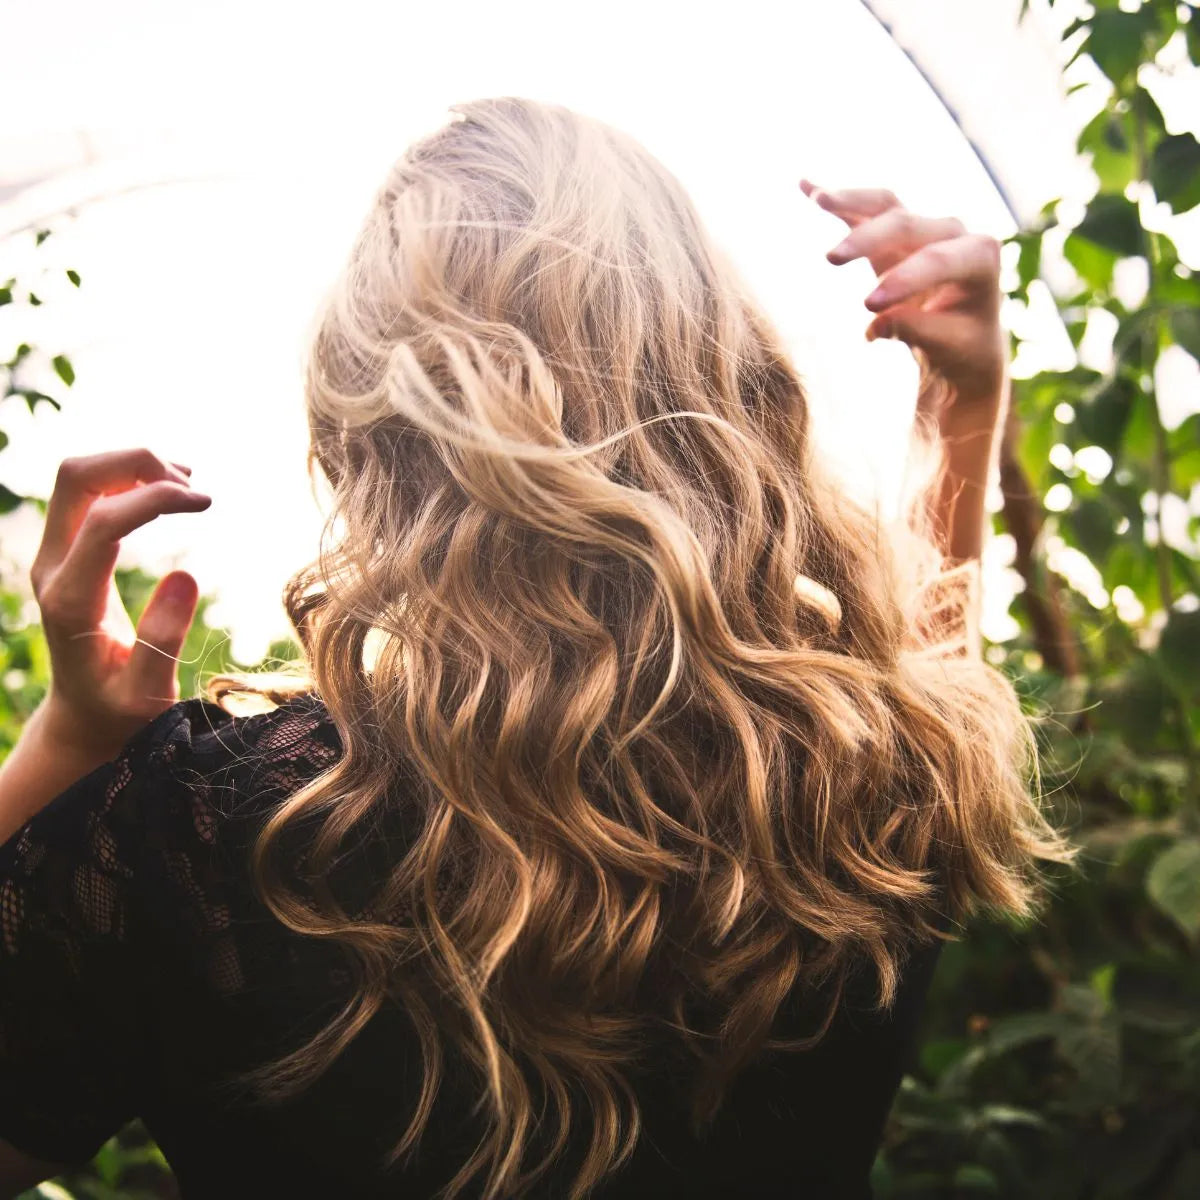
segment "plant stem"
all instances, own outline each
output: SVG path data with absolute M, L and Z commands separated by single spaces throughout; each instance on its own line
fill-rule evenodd
M 1002 515 L 1005 527 L 1015 542 L 1015 568 L 1026 584 L 1018 599 L 1028 616 L 1034 644 L 1047 668 L 1067 678 L 1078 677 L 1084 669 L 1076 639 L 1062 607 L 1058 583 L 1053 572 L 1040 563 L 1038 545 L 1044 521 L 1040 502 L 1019 460 L 1016 449 L 1021 436 L 1015 405 L 1010 405 L 1001 440 L 999 468 L 1003 503 Z
M 1170 548 L 1164 538 L 1164 500 L 1172 491 L 1171 454 L 1158 403 L 1154 371 L 1163 343 L 1164 323 L 1156 285 L 1161 266 L 1157 237 L 1141 223 L 1139 203 L 1139 230 L 1144 254 L 1146 258 L 1148 283 L 1146 301 L 1150 319 L 1142 335 L 1148 366 L 1146 391 L 1154 438 L 1153 483 L 1156 505 L 1157 538 L 1155 548 L 1157 578 L 1160 602 L 1164 614 L 1170 614 L 1174 601 L 1172 584 Z M 1200 819 L 1200 787 L 1200 765 L 1191 732 L 1188 707 L 1176 693 L 1174 697 L 1180 745 L 1187 764 L 1188 783 L 1187 794 L 1194 799 L 1187 811 L 1189 823 L 1195 825 Z M 1145 119 L 1141 104 L 1133 106 L 1136 134 L 1139 183 L 1145 188 L 1148 178 L 1148 162 Z
M 1139 219 L 1140 236 L 1148 270 L 1148 288 L 1146 300 L 1149 317 L 1143 336 L 1148 368 L 1145 373 L 1149 381 L 1146 390 L 1155 443 L 1153 474 L 1157 526 L 1156 563 L 1160 602 L 1164 612 L 1170 612 L 1173 604 L 1169 547 L 1163 537 L 1163 501 L 1171 489 L 1170 457 L 1166 434 L 1159 410 L 1154 374 L 1161 342 L 1162 319 L 1157 300 L 1156 278 L 1160 267 L 1157 243 L 1153 233 L 1145 228 Z M 1145 120 L 1141 105 L 1135 103 L 1133 107 L 1136 132 L 1139 182 L 1144 188 L 1148 175 Z

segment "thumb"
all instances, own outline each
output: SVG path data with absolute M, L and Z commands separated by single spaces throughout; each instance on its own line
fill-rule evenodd
M 137 625 L 137 641 L 131 651 L 128 664 L 130 686 L 139 699 L 161 701 L 165 707 L 176 699 L 178 657 L 194 617 L 199 597 L 198 585 L 191 575 L 183 571 L 172 571 L 160 581 L 147 604 Z

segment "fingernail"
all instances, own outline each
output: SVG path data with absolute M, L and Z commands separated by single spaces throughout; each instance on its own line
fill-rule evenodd
M 172 575 L 164 582 L 162 592 L 165 601 L 175 604 L 191 604 L 193 597 L 193 586 L 191 580 L 183 576 Z
M 848 240 L 847 240 L 827 252 L 827 259 L 832 263 L 839 264 L 848 260 L 852 249 Z
M 886 289 L 879 287 L 869 295 L 866 298 L 864 302 L 867 308 L 874 310 L 884 307 L 886 300 Z

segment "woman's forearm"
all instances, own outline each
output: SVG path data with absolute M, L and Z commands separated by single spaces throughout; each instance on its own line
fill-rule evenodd
M 998 434 L 1000 405 L 994 415 L 974 411 L 956 420 L 952 413 L 942 421 L 940 433 L 945 455 L 945 468 L 931 500 L 934 530 L 944 557 L 954 563 L 980 558 L 982 552 L 986 521 L 985 496 Z
M 0 843 L 5 842 L 39 811 L 72 784 L 112 757 L 107 748 L 89 747 L 76 735 L 56 726 L 56 713 L 48 699 L 32 715 L 23 728 L 16 744 L 0 767 Z

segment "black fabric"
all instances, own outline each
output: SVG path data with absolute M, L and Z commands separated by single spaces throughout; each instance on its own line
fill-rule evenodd
M 385 1179 L 377 1165 L 410 1114 L 422 1075 L 415 1040 L 401 1011 L 381 1012 L 326 1076 L 298 1099 L 271 1110 L 247 1105 L 227 1088 L 229 1077 L 293 1046 L 325 1023 L 348 993 L 351 978 L 336 946 L 290 934 L 263 908 L 250 883 L 247 853 L 266 813 L 341 754 L 338 736 L 320 700 L 306 695 L 265 714 L 236 718 L 202 700 L 180 702 L 143 729 L 114 760 L 73 785 L 0 849 L 0 1137 L 32 1156 L 56 1162 L 81 1163 L 130 1118 L 141 1117 L 175 1169 L 184 1197 L 429 1197 L 448 1180 L 473 1147 L 470 1085 L 450 1075 L 418 1154 Z M 711 1133 L 700 1142 L 688 1133 L 677 1073 L 651 1061 L 639 1086 L 646 1129 L 633 1160 L 594 1195 L 598 1197 L 814 1197 L 855 1200 L 870 1196 L 868 1174 L 885 1117 L 910 1053 L 937 946 L 914 952 L 897 1003 L 886 1017 L 847 1004 L 817 1050 L 764 1057 L 737 1080 Z M 547 1199 L 567 1195 L 561 1170 L 535 1194 Z

